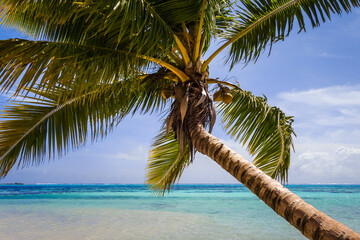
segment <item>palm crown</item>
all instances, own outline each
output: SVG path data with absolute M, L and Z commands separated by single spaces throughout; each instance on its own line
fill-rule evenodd
M 210 74 L 209 64 L 223 49 L 229 49 L 227 61 L 231 69 L 238 62 L 246 63 L 256 60 L 265 48 L 286 37 L 296 23 L 300 30 L 305 30 L 305 22 L 314 28 L 330 17 L 359 6 L 359 0 L 243 0 L 239 1 L 217 0 L 133 0 L 129 1 L 115 0 L 102 1 L 92 0 L 53 0 L 43 1 L 1 0 L 1 25 L 19 28 L 35 40 L 10 39 L 0 41 L 0 85 L 3 92 L 14 90 L 14 96 L 22 96 L 22 100 L 14 100 L 3 110 L 0 128 L 0 176 L 5 176 L 13 166 L 24 166 L 41 163 L 44 159 L 59 155 L 70 149 L 76 149 L 88 139 L 95 140 L 105 136 L 128 114 L 168 111 L 163 127 L 153 144 L 148 164 L 147 183 L 155 190 L 162 193 L 170 188 L 193 159 L 195 150 L 193 146 L 190 131 L 200 124 L 208 127 L 210 132 L 215 122 L 216 110 L 220 113 L 222 123 L 228 134 L 246 146 L 254 158 L 254 164 L 272 177 L 286 182 L 294 132 L 291 125 L 293 121 L 292 117 L 286 116 L 279 108 L 268 106 L 266 97 L 257 97 L 229 82 L 223 81 Z M 224 43 L 206 59 L 201 59 L 215 40 Z

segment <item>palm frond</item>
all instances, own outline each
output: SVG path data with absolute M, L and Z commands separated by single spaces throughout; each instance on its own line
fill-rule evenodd
M 209 15 L 208 17 L 214 18 L 212 17 L 215 15 L 215 26 L 217 27 L 207 30 L 208 31 L 213 31 L 215 36 L 224 37 L 232 27 L 234 24 L 238 23 L 236 20 L 236 16 L 234 13 L 234 8 L 236 1 L 232 1 L 234 2 L 224 2 L 221 4 L 216 8 L 214 10 L 216 9 L 217 13 Z
M 218 54 L 228 46 L 231 45 L 229 59 L 232 68 L 235 63 L 242 61 L 246 63 L 252 60 L 256 60 L 267 46 L 270 45 L 270 50 L 272 44 L 287 37 L 294 26 L 294 22 L 298 22 L 299 31 L 305 30 L 307 18 L 309 19 L 313 28 L 319 26 L 321 22 L 324 22 L 331 19 L 332 14 L 340 14 L 343 12 L 350 12 L 352 8 L 360 6 L 360 0 L 275 0 L 241 0 L 236 13 L 237 17 L 237 21 L 225 36 L 227 40 L 222 46 L 209 57 L 207 64 Z
M 60 155 L 71 149 L 75 149 L 85 143 L 89 137 L 94 141 L 107 135 L 120 121 L 125 115 L 138 113 L 143 114 L 163 111 L 166 106 L 167 102 L 161 95 L 161 90 L 171 87 L 171 81 L 158 74 L 152 74 L 150 80 L 145 81 L 135 77 L 109 84 L 104 84 L 101 88 L 97 85 L 87 85 L 80 91 L 78 87 L 78 83 L 75 79 L 67 86 L 57 84 L 48 88 L 40 87 L 26 89 L 27 95 L 21 100 L 12 101 L 9 106 L 5 106 L 0 117 L 0 177 L 5 176 L 17 161 L 19 166 L 36 165 L 42 163 L 48 154 L 49 159 L 56 155 Z M 73 93 L 75 88 L 78 93 Z M 17 99 L 22 98 L 18 95 Z
M 162 130 L 156 137 L 151 149 L 149 158 L 148 163 L 146 177 L 146 184 L 148 184 L 150 189 L 159 194 L 163 195 L 166 191 L 170 191 L 171 187 L 180 177 L 184 169 L 191 163 L 190 156 L 190 150 L 188 146 L 185 147 L 184 152 L 180 154 L 178 142 L 175 138 L 175 133 L 173 132 L 167 133 L 166 129 L 162 129 Z
M 283 39 L 288 36 L 294 25 L 294 21 L 297 21 L 300 31 L 306 29 L 306 16 L 310 21 L 313 28 L 319 26 L 322 21 L 331 20 L 331 14 L 340 14 L 343 12 L 350 12 L 352 7 L 360 7 L 360 0 L 303 0 L 299 1 L 293 0 L 279 0 L 275 1 L 265 0 L 257 0 L 253 1 L 243 0 L 240 3 L 244 6 L 240 6 L 241 11 L 238 11 L 239 20 L 240 24 L 232 29 L 229 39 L 238 38 L 231 46 L 230 55 L 232 65 L 242 60 L 246 62 L 257 59 L 262 51 L 267 45 L 271 45 L 275 42 Z
M 133 114 L 137 113 L 146 114 L 144 113 L 162 112 L 167 105 L 172 99 L 164 99 L 161 93 L 162 90 L 168 90 L 173 87 L 173 83 L 171 80 L 163 78 L 167 75 L 162 73 L 163 67 L 156 73 L 148 75 L 145 79 L 138 83 L 139 89 L 134 92 L 133 106 L 129 106 L 132 110 Z M 134 81 L 132 85 L 136 84 Z
M 172 31 L 178 36 L 184 45 L 186 45 L 186 38 L 184 35 L 184 29 L 192 35 L 192 41 L 195 41 L 198 29 L 195 27 L 198 25 L 201 18 L 201 11 L 204 2 L 205 4 L 204 19 L 202 29 L 201 39 L 202 47 L 205 51 L 208 47 L 211 39 L 215 34 L 219 32 L 219 29 L 223 29 L 230 20 L 223 14 L 228 13 L 226 10 L 230 4 L 230 0 L 169 0 L 165 1 L 151 0 L 146 1 L 160 18 L 170 26 Z M 192 55 L 192 53 L 189 48 L 189 55 Z
M 68 98 L 69 94 L 62 88 L 58 87 L 46 92 L 35 89 L 29 91 L 34 95 L 25 97 L 23 101 L 16 100 L 11 102 L 10 105 L 4 107 L 0 116 L 0 177 L 5 176 L 12 167 L 17 163 L 18 167 L 22 166 L 37 165 L 45 161 L 47 155 L 49 159 L 57 155 L 61 155 L 65 153 L 70 149 L 76 149 L 84 144 L 90 136 L 92 141 L 105 137 L 120 120 L 129 112 L 135 98 L 131 92 L 126 90 L 124 84 L 120 84 L 109 85 L 106 91 L 101 91 L 93 90 L 88 92 L 84 92 L 83 95 L 73 98 Z
M 103 47 L 91 46 L 69 43 L 58 43 L 42 41 L 33 41 L 17 39 L 0 40 L 0 85 L 2 91 L 10 90 L 16 84 L 17 92 L 25 88 L 31 88 L 36 85 L 47 88 L 56 84 L 60 84 L 65 86 L 69 86 L 75 81 L 77 82 L 76 86 L 72 86 L 73 91 L 75 87 L 81 91 L 90 85 L 96 85 L 100 88 L 104 85 L 125 79 L 129 76 L 133 76 L 138 74 L 151 65 L 151 62 L 135 54 L 119 50 L 110 49 Z
M 157 1 L 159 0 L 147 0 L 150 4 L 164 21 L 168 23 L 173 29 L 181 25 L 182 22 L 188 23 L 191 22 L 198 21 L 201 10 L 202 0 L 163 0 Z
M 222 103 L 218 104 L 219 109 L 222 116 L 222 123 L 228 134 L 236 140 L 247 146 L 248 151 L 255 157 L 254 164 L 271 177 L 276 178 L 282 181 L 287 181 L 288 171 L 290 164 L 290 153 L 293 146 L 292 135 L 296 135 L 295 134 L 291 125 L 293 121 L 292 117 L 288 117 L 278 108 L 269 106 L 266 101 L 266 97 L 256 97 L 249 92 L 238 89 L 234 89 L 230 92 L 234 95 L 232 102 L 228 104 Z
M 119 49 L 119 44 L 124 50 L 146 55 L 154 55 L 159 49 L 159 44 L 168 49 L 174 44 L 173 33 L 167 23 L 156 14 L 151 7 L 148 2 L 139 0 L 127 1 L 112 0 L 108 1 L 92 1 L 84 0 L 76 1 L 68 0 L 60 1 L 56 0 L 42 1 L 34 1 L 4 0 L 0 3 L 2 5 L 2 25 L 20 29 L 32 37 L 37 39 L 54 41 L 82 43 Z
M 208 49 L 212 40 L 217 37 L 223 37 L 228 31 L 234 25 L 236 21 L 233 15 L 233 9 L 234 1 L 222 1 L 216 0 L 214 1 L 205 1 L 207 2 L 205 11 L 203 28 L 202 35 L 202 44 L 201 49 L 204 54 Z
M 80 9 L 79 5 L 74 4 L 74 1 L 32 1 L 10 0 L 0 0 L 1 8 L 1 26 L 20 29 L 23 32 L 28 34 L 32 38 L 52 40 L 57 41 L 69 41 L 80 42 L 85 38 L 83 33 L 87 26 L 86 21 L 86 16 L 81 17 L 76 15 L 76 9 Z

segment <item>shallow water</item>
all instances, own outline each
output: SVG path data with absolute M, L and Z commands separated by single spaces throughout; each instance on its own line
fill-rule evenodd
M 0 186 L 0 239 L 18 240 L 23 239 L 35 240 L 48 239 L 184 239 L 298 239 L 305 239 L 300 233 L 275 213 L 243 186 L 237 185 L 181 185 L 175 186 L 172 192 L 164 197 L 156 197 L 142 185 L 25 185 L 21 186 Z M 306 201 L 322 211 L 360 233 L 360 186 L 340 185 L 297 185 L 299 186 L 287 186 Z

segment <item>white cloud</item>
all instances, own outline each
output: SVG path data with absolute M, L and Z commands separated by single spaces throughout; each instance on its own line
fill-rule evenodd
M 324 88 L 305 90 L 307 91 L 298 91 L 284 92 L 279 94 L 278 97 L 280 100 L 278 104 L 287 114 L 292 115 L 296 117 L 296 124 L 302 128 L 316 128 L 329 126 L 333 126 L 338 128 L 342 127 L 347 128 L 351 125 L 355 125 L 360 126 L 360 85 L 350 86 L 344 85 L 346 86 L 333 86 Z
M 312 89 L 304 91 L 295 91 L 284 93 L 279 94 L 280 99 L 288 102 L 305 104 L 311 106 L 332 107 L 336 106 L 347 107 L 351 106 L 354 107 L 360 107 L 360 85 L 355 86 L 333 86 L 325 88 L 316 89 Z
M 358 148 L 350 148 L 343 146 L 339 147 L 335 152 L 339 155 L 343 155 L 349 157 L 353 155 L 360 155 L 360 149 Z
M 301 137 L 303 138 L 297 139 L 297 145 L 296 143 L 297 152 L 293 155 L 289 175 L 290 183 L 356 183 L 360 181 L 360 176 L 358 172 L 360 168 L 360 144 L 357 143 L 349 144 L 334 143 L 332 139 L 318 141 L 314 139 Z
M 330 154 L 326 152 L 315 152 L 307 151 L 307 152 L 300 154 L 298 158 L 298 161 L 295 162 L 294 167 L 297 167 L 299 171 L 303 172 L 311 176 L 312 175 L 315 177 L 322 176 L 320 177 L 325 177 L 325 175 L 330 173 L 336 166 L 336 162 L 335 160 L 330 158 Z
M 343 86 L 332 86 L 323 88 L 298 91 L 285 92 L 278 95 L 280 101 L 275 105 L 279 105 L 287 114 L 295 116 L 294 128 L 298 136 L 295 140 L 296 153 L 293 154 L 291 166 L 289 174 L 290 183 L 356 183 L 360 182 L 360 176 L 358 173 L 360 166 L 360 85 L 345 85 Z

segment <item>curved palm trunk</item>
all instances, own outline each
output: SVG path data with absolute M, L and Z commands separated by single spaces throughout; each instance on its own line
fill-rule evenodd
M 192 127 L 190 132 L 194 147 L 200 152 L 210 157 L 233 176 L 241 182 L 278 214 L 299 230 L 303 235 L 310 239 L 344 239 L 351 240 L 360 239 L 360 235 L 344 225 L 336 221 L 325 214 L 319 211 L 283 186 L 277 181 L 268 176 L 238 154 L 226 146 L 217 139 L 206 131 L 200 123 Z

